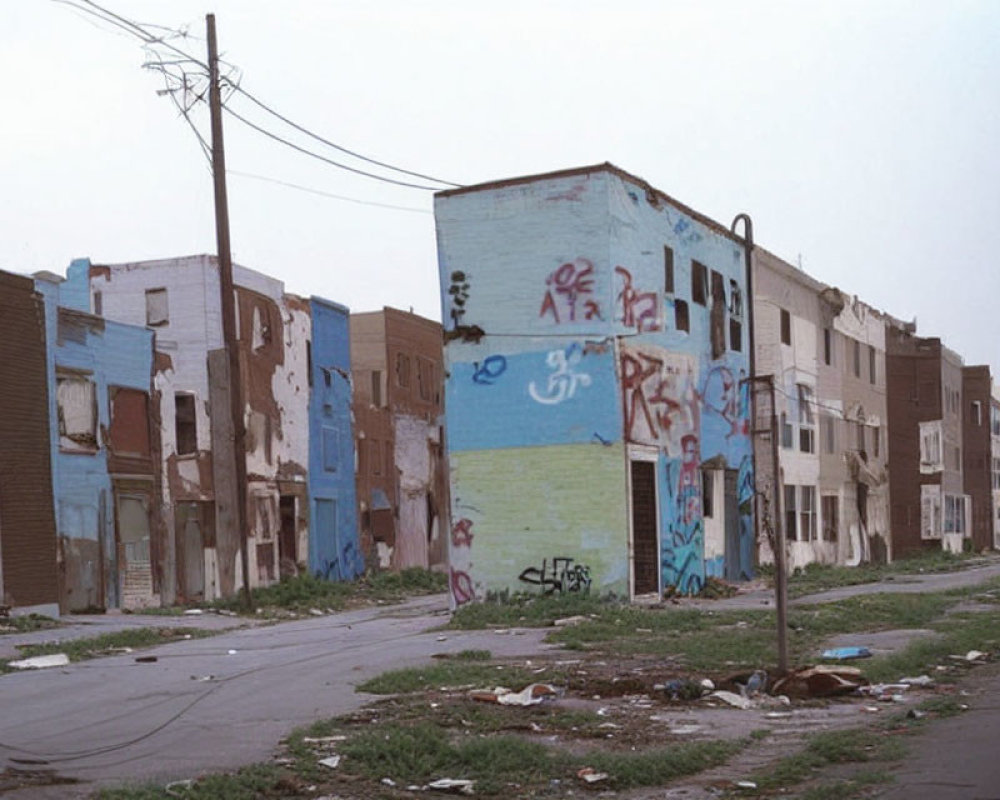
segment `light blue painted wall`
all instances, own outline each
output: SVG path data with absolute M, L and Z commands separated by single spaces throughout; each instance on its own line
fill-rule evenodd
M 718 563 L 705 564 L 699 466 L 712 457 L 729 469 L 747 471 L 750 450 L 747 396 L 739 387 L 748 370 L 749 335 L 743 247 L 717 227 L 612 171 L 547 178 L 435 198 L 443 320 L 452 337 L 446 345 L 446 430 L 450 454 L 497 451 L 497 465 L 511 461 L 505 452 L 517 448 L 620 441 L 657 448 L 662 580 L 686 591 L 699 591 L 706 577 L 723 569 Z M 462 564 L 461 592 L 527 588 L 513 576 L 504 586 L 487 564 L 511 558 L 503 532 L 489 533 L 488 521 L 477 516 L 478 537 L 452 536 L 452 564 Z M 617 552 L 605 554 L 601 561 L 614 576 L 627 575 L 628 552 L 621 534 L 628 529 L 627 503 L 608 518 L 608 494 L 595 485 L 593 491 L 574 494 L 574 507 L 543 509 L 568 520 L 601 518 L 614 527 L 602 537 Z M 723 279 L 723 304 L 726 352 L 713 355 L 711 344 L 711 270 Z M 463 485 L 463 476 L 452 474 L 453 520 L 476 515 L 460 506 L 461 498 L 504 491 L 503 475 L 489 485 Z M 694 304 L 691 294 L 692 261 L 708 267 L 707 305 Z M 734 284 L 741 299 L 741 347 L 729 348 L 730 307 Z M 741 537 L 740 570 L 747 575 L 752 571 L 752 524 Z M 676 329 L 675 301 L 688 301 L 690 331 Z M 674 293 L 665 293 L 665 245 L 673 252 Z M 456 336 L 462 326 L 486 333 L 478 342 Z M 553 462 L 552 469 L 561 475 L 569 465 Z M 580 495 L 602 505 L 588 510 Z M 485 470 L 465 471 L 481 482 Z M 526 517 L 543 510 L 523 508 Z
M 349 314 L 347 307 L 312 296 L 310 303 L 312 326 L 311 349 L 312 356 L 309 410 L 309 472 L 310 526 L 309 567 L 311 572 L 332 579 L 352 579 L 365 570 L 359 540 L 354 469 L 355 465 L 354 442 L 351 409 Z
M 93 597 L 94 603 L 114 607 L 119 605 L 114 537 L 114 508 L 103 433 L 110 425 L 110 387 L 126 387 L 150 392 L 153 332 L 147 329 L 104 320 L 87 328 L 83 340 L 73 341 L 59 336 L 58 308 L 62 307 L 85 312 L 89 310 L 89 261 L 81 259 L 73 261 L 62 284 L 36 279 L 36 287 L 44 298 L 45 308 L 49 397 L 49 419 L 52 456 L 53 488 L 59 537 L 66 539 L 83 539 L 101 542 L 105 568 L 105 598 Z M 71 453 L 60 450 L 56 385 L 57 367 L 88 371 L 95 384 L 100 447 L 95 453 Z M 98 564 L 82 567 L 92 575 L 95 587 L 99 585 Z M 86 587 L 72 587 L 84 592 Z

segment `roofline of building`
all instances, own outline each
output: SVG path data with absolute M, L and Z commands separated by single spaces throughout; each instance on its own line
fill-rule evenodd
M 604 162 L 599 164 L 492 181 L 436 192 L 434 197 L 450 197 L 464 194 L 510 187 L 546 180 L 550 180 L 603 173 L 611 174 L 642 189 L 649 200 L 651 196 L 669 204 L 718 233 L 741 245 L 745 244 L 744 239 L 713 219 L 693 209 L 653 186 L 647 181 L 620 168 L 610 162 Z

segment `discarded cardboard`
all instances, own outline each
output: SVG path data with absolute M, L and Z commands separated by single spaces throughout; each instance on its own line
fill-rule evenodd
M 577 777 L 589 784 L 603 781 L 608 779 L 609 775 L 607 773 L 599 772 L 590 767 L 581 768 L 577 773 Z
M 710 698 L 716 698 L 730 705 L 744 710 L 752 708 L 755 702 L 747 698 L 729 691 L 721 690 L 717 690 L 707 695 Z
M 776 681 L 773 687 L 775 693 L 779 692 L 792 697 L 826 697 L 852 693 L 867 684 L 858 668 L 826 665 L 818 665 L 796 671 Z
M 37 669 L 64 666 L 68 665 L 71 661 L 66 653 L 59 653 L 55 654 L 37 656 L 9 662 L 7 666 L 17 669 Z

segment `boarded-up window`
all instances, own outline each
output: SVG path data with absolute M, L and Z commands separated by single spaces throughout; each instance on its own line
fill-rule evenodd
M 827 327 L 823 332 L 824 364 L 828 365 L 832 365 L 833 361 L 832 346 L 832 331 Z
M 877 366 L 876 351 L 874 347 L 869 345 L 868 348 L 869 372 L 869 379 L 870 383 L 875 384 L 877 380 Z
M 197 452 L 197 433 L 195 396 L 191 394 L 177 393 L 175 397 L 175 418 L 176 452 L 180 455 L 193 453 Z
M 784 510 L 785 532 L 787 539 L 792 540 L 797 539 L 797 522 L 796 503 L 797 487 L 793 485 L 786 485 L 783 492 L 784 506 Z
M 109 391 L 111 424 L 109 430 L 108 445 L 110 450 L 119 454 L 146 456 L 150 455 L 149 419 L 148 393 L 140 390 L 120 387 L 111 387 Z
M 399 352 L 396 358 L 396 381 L 398 386 L 403 387 L 409 387 L 410 383 L 410 358 L 406 353 Z
M 159 326 L 168 324 L 169 320 L 168 297 L 166 288 L 147 289 L 145 293 L 146 307 L 146 324 L 149 326 Z
M 791 345 L 791 325 L 790 312 L 785 309 L 780 309 L 780 327 L 781 343 L 787 345 Z
M 373 370 L 371 373 L 371 389 L 372 405 L 378 408 L 382 407 L 382 374 L 381 370 Z
M 674 291 L 674 254 L 672 249 L 668 246 L 664 246 L 664 292 L 671 295 Z
M 839 499 L 837 495 L 823 495 L 821 501 L 822 523 L 822 538 L 826 541 L 837 541 L 839 526 Z
M 714 472 L 710 470 L 701 470 L 702 482 L 702 503 L 703 517 L 711 519 L 714 515 Z
M 926 484 L 921 486 L 921 539 L 941 539 L 942 515 L 941 486 L 937 485 L 930 485 Z
M 94 452 L 98 449 L 97 426 L 96 388 L 94 382 L 85 376 L 71 375 L 57 375 L 57 403 L 60 449 L 72 452 Z
M 382 475 L 382 465 L 383 467 L 381 446 L 379 441 L 373 439 L 369 441 L 370 456 L 369 461 L 373 475 Z
M 435 397 L 436 372 L 434 363 L 430 360 L 422 357 L 417 357 L 417 369 L 418 389 L 421 400 L 428 402 L 432 402 Z

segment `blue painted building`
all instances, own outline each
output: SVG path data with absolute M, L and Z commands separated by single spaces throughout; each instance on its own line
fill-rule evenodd
M 462 604 L 494 590 L 607 591 L 630 597 L 664 592 L 697 593 L 711 575 L 737 580 L 751 576 L 753 561 L 753 479 L 748 403 L 749 324 L 744 242 L 723 226 L 682 205 L 640 179 L 608 164 L 440 192 L 435 198 L 443 318 L 445 327 L 446 436 L 451 475 L 450 579 L 454 604 Z
M 48 273 L 36 273 L 36 288 L 44 298 L 52 477 L 57 529 L 60 605 L 70 612 L 95 608 L 146 606 L 159 603 L 159 551 L 161 544 L 155 458 L 158 438 L 151 422 L 151 388 L 153 365 L 153 332 L 144 328 L 108 321 L 92 313 L 89 286 L 90 262 L 85 259 L 72 261 L 65 279 Z
M 310 509 L 309 568 L 312 573 L 331 579 L 352 579 L 364 571 L 365 564 L 359 543 L 355 479 L 355 457 L 351 407 L 349 312 L 347 307 L 313 296 L 310 300 L 311 344 L 309 415 L 309 459 L 308 480 Z

